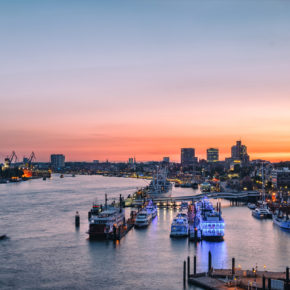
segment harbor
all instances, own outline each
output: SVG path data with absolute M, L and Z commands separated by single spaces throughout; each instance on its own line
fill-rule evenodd
M 187 238 L 178 239 L 170 238 L 171 224 L 181 208 L 163 207 L 158 208 L 157 215 L 146 228 L 133 228 L 119 240 L 90 240 L 87 233 L 89 227 L 88 212 L 91 208 L 95 199 L 102 203 L 107 192 L 109 202 L 118 201 L 121 193 L 124 197 L 147 185 L 143 180 L 137 179 L 95 176 L 77 176 L 73 178 L 61 178 L 54 174 L 51 179 L 28 181 L 24 183 L 7 184 L 0 188 L 0 224 L 8 238 L 1 241 L 0 259 L 6 262 L 1 267 L 0 278 L 1 288 L 6 289 L 24 287 L 33 283 L 39 289 L 47 288 L 62 289 L 64 281 L 72 289 L 93 288 L 96 283 L 102 287 L 113 289 L 122 289 L 131 285 L 137 289 L 181 289 L 183 285 L 183 263 L 187 256 L 191 257 L 191 273 L 193 273 L 193 256 L 197 258 L 197 273 L 208 272 L 208 251 L 212 252 L 212 264 L 215 269 L 231 269 L 232 257 L 236 257 L 236 268 L 251 269 L 257 265 L 259 270 L 266 270 L 270 272 L 284 272 L 289 263 L 290 250 L 289 241 L 290 235 L 275 225 L 272 220 L 258 220 L 251 215 L 251 211 L 246 205 L 232 206 L 229 200 L 221 199 L 222 216 L 226 224 L 224 240 L 220 242 L 203 241 L 194 242 Z M 192 196 L 192 188 L 172 188 L 173 196 Z M 79 227 L 75 227 L 75 216 L 77 210 L 80 217 Z M 130 218 L 131 208 L 124 208 L 126 220 Z M 201 287 L 186 283 L 186 288 L 195 289 Z M 107 263 L 107 259 L 115 259 L 115 264 Z M 212 204 L 216 208 L 217 200 L 211 199 Z M 124 271 L 130 273 L 124 281 Z M 15 270 L 18 274 L 15 279 Z M 70 259 L 65 259 L 68 254 Z

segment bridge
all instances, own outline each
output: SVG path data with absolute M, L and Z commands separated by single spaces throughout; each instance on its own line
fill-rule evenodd
M 188 196 L 154 196 L 154 195 L 149 197 L 153 200 L 153 202 L 157 203 L 185 201 L 194 201 L 199 200 L 204 197 L 206 196 L 209 198 L 219 199 L 219 198 L 232 200 L 233 201 L 243 201 L 256 200 L 260 197 L 260 193 L 257 191 L 244 191 L 240 192 L 221 192 L 201 193 L 196 195 Z

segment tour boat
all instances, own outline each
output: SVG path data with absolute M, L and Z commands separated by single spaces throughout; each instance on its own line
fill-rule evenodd
M 157 215 L 157 205 L 155 205 L 152 201 L 151 199 L 148 203 L 148 206 L 147 204 L 146 209 L 147 213 L 152 215 L 152 219 L 154 219 Z
M 201 184 L 200 187 L 201 191 L 204 192 L 210 192 L 211 190 L 211 184 L 209 182 L 205 182 Z
M 147 212 L 146 208 L 145 210 L 140 211 L 137 215 L 135 222 L 135 227 L 145 227 L 149 225 L 151 223 L 152 219 L 152 214 Z
M 92 239 L 103 238 L 107 238 L 114 234 L 114 228 L 118 229 L 120 227 L 124 226 L 125 222 L 125 214 L 123 209 L 121 208 L 117 208 L 113 207 L 109 206 L 111 207 L 107 207 L 102 211 L 101 212 L 97 211 L 93 211 L 91 216 L 89 220 L 89 232 L 88 230 L 89 238 Z M 98 214 L 95 213 L 98 212 Z
M 200 222 L 199 226 L 201 231 L 202 239 L 207 240 L 218 241 L 222 241 L 224 237 L 224 232 L 225 224 L 223 218 L 222 218 L 220 213 L 215 211 L 212 211 L 212 212 L 204 214 L 200 216 Z
M 187 237 L 189 232 L 189 227 L 188 220 L 186 215 L 182 213 L 179 213 L 173 220 L 171 227 L 171 230 L 170 237 Z

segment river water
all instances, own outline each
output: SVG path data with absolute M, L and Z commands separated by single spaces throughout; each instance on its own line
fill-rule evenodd
M 117 244 L 110 241 L 89 241 L 86 232 L 88 228 L 87 213 L 96 197 L 102 201 L 106 192 L 110 198 L 118 197 L 120 193 L 125 196 L 148 183 L 148 181 L 135 179 L 95 176 L 66 176 L 62 179 L 56 176 L 45 181 L 41 179 L 12 184 L 0 185 L 0 235 L 6 233 L 10 239 L 0 241 L 0 289 L 183 289 L 182 282 L 183 261 L 189 256 L 197 255 L 197 271 L 207 270 L 207 260 L 208 250 L 212 251 L 214 267 L 231 267 L 231 258 L 236 257 L 236 265 L 246 269 L 258 266 L 258 269 L 281 271 L 290 265 L 290 233 L 283 232 L 269 220 L 260 221 L 253 218 L 249 209 L 245 206 L 230 207 L 228 201 L 222 201 L 222 210 L 226 225 L 225 242 L 201 242 L 196 245 L 186 239 L 169 239 L 170 225 L 177 211 L 171 209 L 159 209 L 158 216 L 147 229 L 138 230 L 134 229 Z M 192 189 L 179 189 L 173 189 L 173 195 L 187 195 L 195 193 Z M 76 230 L 74 224 L 74 217 L 76 209 L 80 212 L 81 220 L 80 228 Z

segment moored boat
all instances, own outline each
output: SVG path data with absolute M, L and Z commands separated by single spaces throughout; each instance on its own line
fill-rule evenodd
M 137 214 L 137 216 L 135 222 L 135 227 L 140 227 L 138 228 L 145 227 L 146 227 L 151 223 L 152 219 L 152 214 L 148 213 L 146 209 L 141 211 Z
M 282 216 L 278 213 L 274 215 L 273 216 L 273 223 L 279 226 L 281 229 L 288 230 L 290 231 L 290 221 L 289 217 L 285 216 L 282 215 Z
M 189 232 L 189 226 L 187 217 L 185 214 L 179 213 L 173 220 L 171 227 L 170 237 L 187 237 Z

